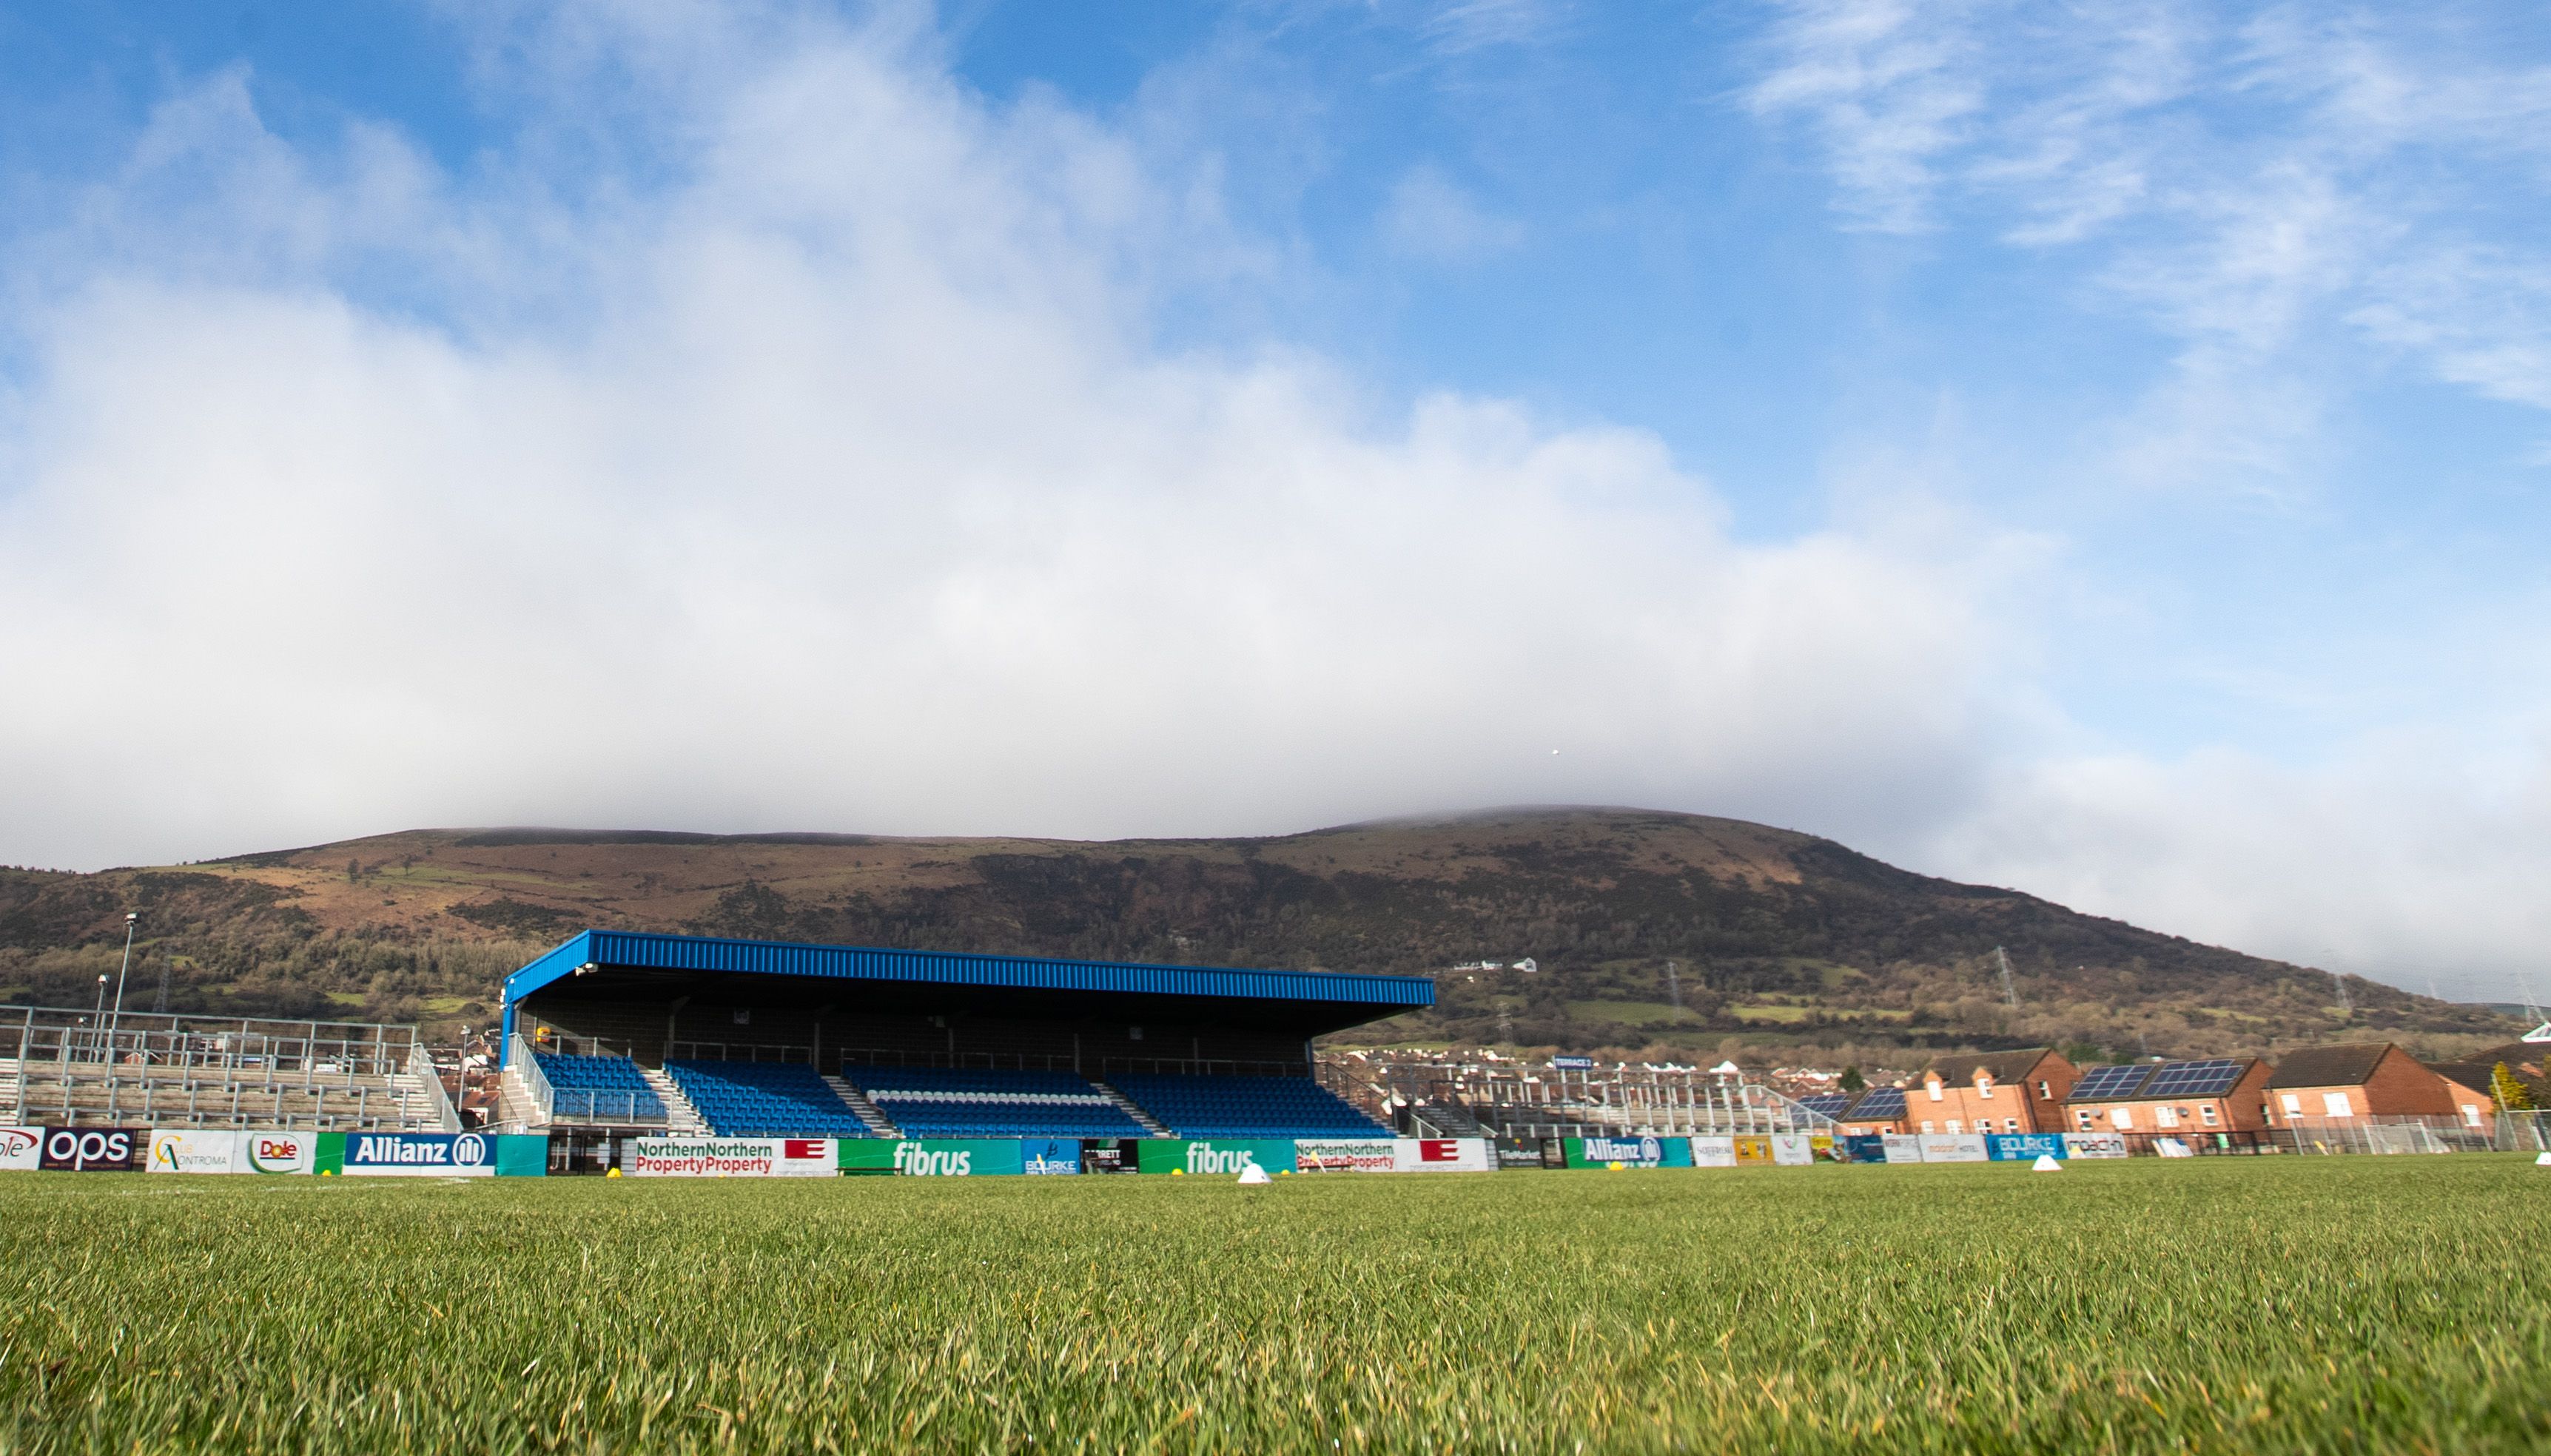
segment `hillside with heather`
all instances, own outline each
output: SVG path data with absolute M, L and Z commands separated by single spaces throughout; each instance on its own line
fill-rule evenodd
M 145 915 L 128 1008 L 462 1023 L 488 1017 L 503 973 L 584 925 L 926 948 L 1434 975 L 1440 1006 L 1341 1039 L 1402 1045 L 1484 1045 L 1682 1057 L 1728 1054 L 1900 1065 L 1936 1048 L 2055 1042 L 2085 1055 L 2231 1052 L 2380 1035 L 2441 1052 L 2505 1037 L 2505 1018 L 2350 977 L 2344 1006 L 2329 975 L 2087 916 L 2027 895 L 1913 875 L 1814 836 L 1724 819 L 1631 810 L 1547 809 L 1358 825 L 1280 837 L 1111 841 L 506 829 L 411 831 L 213 862 L 89 873 L 0 870 L 0 1001 L 84 1007 L 119 960 L 126 910 Z

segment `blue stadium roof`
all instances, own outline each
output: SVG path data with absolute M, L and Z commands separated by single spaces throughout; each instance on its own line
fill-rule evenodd
M 504 997 L 511 1003 L 588 968 L 615 968 L 834 979 L 915 985 L 1326 1003 L 1371 1008 L 1379 1016 L 1434 1005 L 1436 988 L 1427 978 L 1180 966 L 772 942 L 588 928 L 522 968 L 505 980 Z

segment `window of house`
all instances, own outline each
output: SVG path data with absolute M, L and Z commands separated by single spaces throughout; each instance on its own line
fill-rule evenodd
M 1946 1121 L 1946 1131 L 1951 1134 L 1961 1134 L 1964 1130 L 1962 1120 L 1953 1118 Z
M 1923 1134 L 1932 1134 L 1935 1130 L 1934 1121 L 1926 1119 L 1920 1123 L 1920 1129 Z
M 2301 1116 L 2303 1112 L 2303 1105 L 2299 1094 L 2289 1093 L 2282 1095 L 2282 1102 L 2285 1112 L 2291 1116 Z
M 2178 1109 L 2164 1105 L 2155 1110 L 2157 1124 L 2164 1128 L 2176 1128 L 2180 1122 Z
M 2482 1109 L 2476 1104 L 2464 1104 L 2461 1108 L 2466 1125 L 2475 1128 L 2482 1126 Z
M 2078 1109 L 2077 1114 L 2081 1128 L 2086 1131 L 2092 1130 L 2094 1126 L 2094 1116 L 2092 1111 L 2088 1109 Z
M 2110 1111 L 2111 1125 L 2118 1130 L 2132 1130 L 2132 1119 L 2129 1108 L 2118 1107 Z
M 2331 1092 L 2323 1095 L 2326 1116 L 2334 1117 L 2347 1117 L 2353 1116 L 2351 1104 L 2347 1092 Z
M 2206 1104 L 2199 1109 L 2202 1123 L 2209 1127 L 2217 1125 L 2219 1118 L 2219 1110 L 2214 1104 Z
M 2037 1095 L 2040 1100 L 2052 1100 L 2051 1087 L 2050 1081 L 2046 1079 L 2040 1079 L 2037 1084 Z
M 2004 1122 L 2004 1130 L 2009 1133 L 2017 1133 L 2021 1130 L 2019 1120 L 2015 1117 L 2005 1117 Z
M 1977 1083 L 1977 1088 L 1980 1098 L 1990 1101 L 1993 1095 L 1994 1087 L 1990 1077 L 1980 1076 Z
M 1929 1100 L 1936 1102 L 1943 1100 L 1943 1087 L 1941 1082 L 1935 1078 L 1926 1082 L 1926 1087 Z

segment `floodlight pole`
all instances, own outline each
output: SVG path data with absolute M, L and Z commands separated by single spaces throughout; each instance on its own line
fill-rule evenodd
M 116 1031 L 120 1023 L 121 1007 L 139 918 L 138 913 L 128 913 L 126 920 L 128 932 L 122 963 L 117 976 L 114 1009 L 108 1027 L 108 1044 L 110 1060 L 113 1056 Z

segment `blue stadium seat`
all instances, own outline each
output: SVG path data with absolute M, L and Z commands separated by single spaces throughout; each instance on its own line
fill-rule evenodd
M 668 1060 L 663 1067 L 715 1133 L 725 1136 L 783 1137 L 868 1137 L 874 1135 L 809 1065 L 790 1063 Z
M 1110 1077 L 1110 1084 L 1155 1118 L 1184 1137 L 1387 1137 L 1393 1133 L 1308 1078 L 1127 1073 Z
M 625 1057 L 572 1055 L 537 1050 L 534 1058 L 553 1090 L 553 1116 L 562 1118 L 600 1120 L 624 1117 L 660 1120 L 666 1116 L 663 1103 L 631 1059 Z
M 1084 1079 L 1069 1072 L 1049 1071 L 845 1066 L 841 1074 L 859 1087 L 909 1137 L 1060 1137 L 1124 1138 L 1145 1136 L 1145 1129 Z

